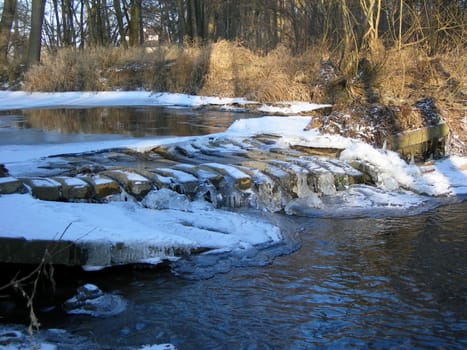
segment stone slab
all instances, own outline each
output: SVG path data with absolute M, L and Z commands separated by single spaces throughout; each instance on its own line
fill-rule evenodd
M 54 177 L 53 179 L 61 184 L 61 197 L 65 200 L 75 200 L 88 199 L 91 197 L 92 193 L 90 185 L 85 181 L 77 177 L 69 177 L 62 176 L 58 177 Z
M 42 200 L 55 201 L 60 200 L 61 194 L 61 184 L 53 179 L 45 178 L 27 178 L 22 180 L 31 190 L 32 195 L 37 198 Z
M 85 264 L 85 257 L 81 248 L 76 246 L 74 242 L 59 240 L 27 240 L 23 238 L 12 238 L 0 237 L 0 262 L 5 263 L 39 264 L 44 258 L 47 263 L 75 266 Z
M 22 182 L 19 179 L 9 176 L 5 177 L 1 177 L 0 180 L 0 194 L 9 194 L 21 192 L 24 187 Z

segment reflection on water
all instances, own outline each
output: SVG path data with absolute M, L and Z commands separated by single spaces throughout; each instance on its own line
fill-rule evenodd
M 0 115 L 0 131 L 1 139 L 0 144 L 31 144 L 86 141 L 90 139 L 96 140 L 95 135 L 100 135 L 100 138 L 107 139 L 120 135 L 135 137 L 158 136 L 186 136 L 210 134 L 225 131 L 236 119 L 255 117 L 251 114 L 220 111 L 204 111 L 185 108 L 181 109 L 157 107 L 131 107 L 125 108 L 119 107 L 117 108 L 60 109 L 47 109 L 25 110 L 20 113 Z
M 302 235 L 303 247 L 293 254 L 278 258 L 270 266 L 235 269 L 228 274 L 219 274 L 208 280 L 190 281 L 177 279 L 169 274 L 138 271 L 96 277 L 90 281 L 107 290 L 115 290 L 130 301 L 125 313 L 110 319 L 97 319 L 69 315 L 56 322 L 42 318 L 45 327 L 62 327 L 78 335 L 89 337 L 99 344 L 112 348 L 169 342 L 181 349 L 308 349 L 313 348 L 336 349 L 424 349 L 428 348 L 463 349 L 467 347 L 467 222 L 466 218 L 467 202 L 443 207 L 435 211 L 414 217 L 382 219 L 296 219 L 305 229 Z

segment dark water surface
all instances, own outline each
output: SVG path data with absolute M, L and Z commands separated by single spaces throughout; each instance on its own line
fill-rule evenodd
M 237 119 L 257 117 L 257 114 L 222 111 L 196 110 L 188 108 L 140 107 L 104 107 L 106 108 L 64 109 L 35 109 L 20 111 L 0 112 L 0 145 L 36 145 L 56 143 L 112 140 L 131 137 L 178 136 L 189 136 L 210 134 L 224 131 Z
M 187 281 L 163 272 L 139 271 L 109 274 L 90 280 L 104 290 L 117 292 L 129 301 L 129 305 L 124 313 L 105 320 L 83 316 L 67 316 L 56 319 L 42 319 L 44 327 L 64 328 L 73 334 L 91 338 L 97 344 L 107 349 L 169 342 L 182 349 L 464 349 L 467 345 L 467 201 L 413 217 L 378 219 L 306 219 L 299 222 L 305 229 L 301 235 L 303 246 L 295 253 L 277 258 L 270 266 L 238 268 L 207 280 Z

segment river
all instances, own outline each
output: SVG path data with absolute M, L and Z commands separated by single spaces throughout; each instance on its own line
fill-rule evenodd
M 135 269 L 115 269 L 97 273 L 76 274 L 73 284 L 93 283 L 104 291 L 122 296 L 128 303 L 124 312 L 110 318 L 95 318 L 87 316 L 67 315 L 58 308 L 38 310 L 39 318 L 44 329 L 60 328 L 66 330 L 76 339 L 86 339 L 95 349 L 132 349 L 147 344 L 171 343 L 180 350 L 203 349 L 466 349 L 467 342 L 467 202 L 440 207 L 420 215 L 397 218 L 372 218 L 370 213 L 367 218 L 291 218 L 299 230 L 300 247 L 295 252 L 275 258 L 272 263 L 235 268 L 207 279 L 185 279 L 174 276 L 168 269 L 141 270 Z M 82 344 L 76 343 L 58 348 L 84 348 Z
M 94 283 L 104 290 L 122 295 L 129 302 L 126 311 L 119 315 L 105 319 L 85 316 L 66 316 L 57 310 L 41 316 L 43 326 L 49 328 L 61 328 L 91 340 L 98 347 L 105 349 L 129 348 L 146 344 L 171 343 L 180 349 L 464 349 L 467 345 L 467 219 L 467 201 L 460 204 L 445 206 L 417 216 L 398 218 L 322 219 L 299 219 L 301 248 L 294 253 L 278 257 L 270 265 L 237 268 L 204 280 L 186 280 L 175 277 L 169 271 L 121 270 L 85 277 L 82 282 Z

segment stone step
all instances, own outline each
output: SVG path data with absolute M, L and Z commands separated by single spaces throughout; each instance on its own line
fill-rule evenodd
M 92 197 L 100 201 L 104 199 L 109 196 L 115 195 L 120 193 L 121 189 L 117 182 L 109 178 L 98 175 L 91 176 L 80 176 L 79 178 L 86 182 L 91 186 L 92 192 Z
M 30 189 L 32 195 L 37 198 L 42 200 L 55 201 L 59 201 L 61 198 L 61 184 L 53 179 L 47 178 L 40 178 L 36 177 L 34 178 L 29 178 L 21 179 L 26 186 Z
M 200 164 L 200 168 L 208 171 L 213 171 L 225 177 L 232 178 L 238 188 L 242 190 L 245 190 L 251 187 L 252 182 L 251 177 L 242 171 L 238 168 L 234 166 L 216 163 L 205 163 L 201 165 Z
M 78 177 L 73 177 L 59 176 L 51 178 L 61 184 L 61 198 L 64 200 L 82 200 L 89 199 L 92 195 L 92 189 L 89 183 Z
M 5 176 L 7 177 L 0 177 L 0 194 L 9 194 L 21 192 L 24 192 L 25 190 L 24 186 L 22 181 L 14 177 L 10 176 Z
M 291 195 L 291 187 L 290 185 L 292 181 L 291 176 L 288 172 L 283 170 L 280 168 L 266 162 L 256 161 L 247 161 L 240 164 L 245 167 L 255 169 L 266 175 L 266 176 L 270 178 L 282 189 L 282 193 L 286 194 L 286 193 Z
M 313 192 L 317 193 L 321 193 L 325 195 L 331 195 L 335 194 L 336 190 L 334 174 L 316 162 L 311 158 L 306 159 L 304 158 L 294 158 L 292 161 L 296 164 L 306 169 L 309 173 L 308 182 Z
M 72 201 L 91 201 L 104 202 L 123 192 L 141 201 L 151 190 L 165 188 L 187 195 L 190 199 L 207 198 L 216 206 L 251 206 L 276 211 L 285 207 L 290 200 L 308 196 L 312 191 L 318 195 L 333 195 L 338 190 L 343 190 L 355 183 L 374 182 L 374 178 L 377 174 L 377 169 L 371 169 L 360 163 L 353 166 L 334 158 L 311 156 L 308 147 L 287 147 L 279 144 L 280 136 L 264 134 L 256 137 L 238 140 L 224 139 L 214 139 L 183 142 L 160 146 L 145 152 L 115 149 L 101 152 L 90 152 L 63 158 L 54 158 L 54 162 L 67 169 L 66 159 L 79 168 L 64 175 L 18 180 L 2 180 L 14 187 L 0 186 L 0 191 L 7 193 L 16 192 L 23 182 L 30 188 L 33 195 L 40 199 Z M 95 165 L 103 155 L 106 160 L 104 166 Z M 135 167 L 126 168 L 120 164 L 128 164 Z
M 139 200 L 143 198 L 153 187 L 153 183 L 148 178 L 144 177 L 136 172 L 125 170 L 116 169 L 114 170 L 108 170 L 102 172 L 98 175 L 107 177 L 116 181 L 129 193 L 134 196 Z
M 169 178 L 174 186 L 170 186 L 175 190 L 180 193 L 185 193 L 190 194 L 195 193 L 198 187 L 199 182 L 198 178 L 187 172 L 181 170 L 170 168 L 157 168 L 152 170 L 152 172 L 165 178 Z

